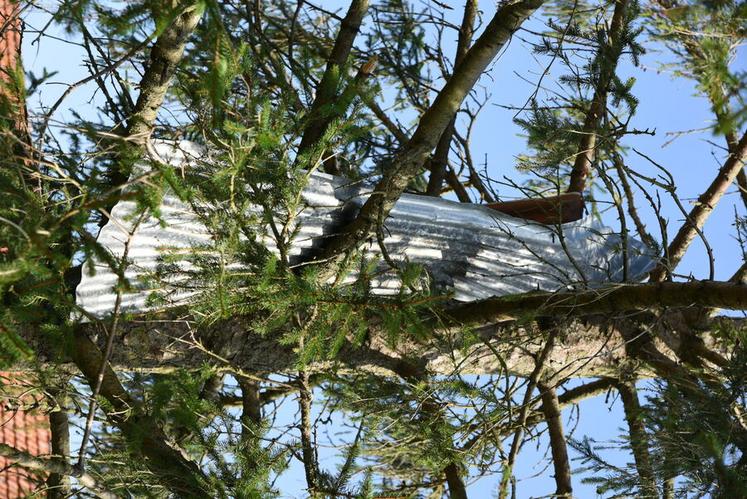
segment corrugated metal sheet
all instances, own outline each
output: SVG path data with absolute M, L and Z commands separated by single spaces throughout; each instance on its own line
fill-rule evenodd
M 556 228 L 504 215 L 488 208 L 417 195 L 403 194 L 386 221 L 384 246 L 394 261 L 408 261 L 425 265 L 439 288 L 452 292 L 456 301 L 471 301 L 493 296 L 540 290 L 551 291 L 576 286 L 595 286 L 623 280 L 623 241 L 618 233 L 588 218 Z M 211 235 L 189 206 L 173 196 L 166 195 L 162 205 L 162 215 L 167 223 L 163 226 L 152 218 L 143 219 L 136 228 L 131 216 L 135 207 L 132 202 L 122 201 L 114 207 L 111 218 L 98 237 L 98 241 L 117 258 L 123 255 L 126 240 L 129 263 L 125 274 L 131 284 L 139 284 L 140 290 L 121 295 L 122 311 L 144 311 L 151 289 L 142 282 L 142 277 L 154 271 L 161 260 L 165 248 L 181 248 L 185 251 L 210 243 Z M 307 207 L 298 215 L 299 233 L 293 242 L 291 254 L 294 261 L 301 261 L 310 248 L 318 245 L 344 222 L 343 213 L 350 215 L 350 208 L 363 205 L 372 186 L 314 172 L 302 194 Z M 94 274 L 85 264 L 82 281 L 77 289 L 77 303 L 94 316 L 104 317 L 115 308 L 117 276 L 105 263 L 94 262 Z M 655 264 L 650 252 L 640 241 L 627 238 L 628 280 L 641 280 Z M 178 149 L 172 144 L 157 144 L 156 149 L 165 162 L 178 167 L 187 167 L 203 155 L 197 145 L 181 142 Z M 400 285 L 393 272 L 387 272 L 372 283 L 374 294 L 386 295 L 398 292 Z M 184 304 L 195 292 L 166 287 L 162 291 L 169 305 Z M 367 256 L 380 257 L 379 245 L 374 241 L 364 246 Z M 268 238 L 264 241 L 270 250 L 277 252 L 273 241 Z M 181 269 L 189 269 L 190 263 L 180 262 Z M 170 277 L 178 282 L 180 275 Z

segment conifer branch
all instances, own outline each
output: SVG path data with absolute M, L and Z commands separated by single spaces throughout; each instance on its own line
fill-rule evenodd
M 316 90 L 316 96 L 309 112 L 309 118 L 303 132 L 298 152 L 299 155 L 305 153 L 323 137 L 332 122 L 340 116 L 329 109 L 334 103 L 337 96 L 339 83 L 342 78 L 342 72 L 349 57 L 360 28 L 363 19 L 368 9 L 368 0 L 352 0 L 346 15 L 342 20 L 339 32 L 327 61 L 325 72 Z
M 598 379 L 575 387 L 566 391 L 558 397 L 558 408 L 562 409 L 570 405 L 576 404 L 588 398 L 594 397 L 608 390 L 614 383 L 614 378 L 600 378 Z M 529 413 L 524 424 L 525 428 L 531 428 L 545 421 L 545 412 L 541 406 Z M 476 445 L 486 434 L 485 430 L 476 433 L 463 445 L 461 449 L 466 452 Z M 500 437 L 505 437 L 510 435 L 516 430 L 515 426 L 504 426 L 494 431 Z M 470 433 L 474 432 L 480 425 L 476 425 L 470 428 Z
M 600 61 L 600 71 L 592 100 L 584 121 L 581 131 L 581 138 L 572 169 L 568 191 L 583 193 L 595 156 L 595 152 L 597 145 L 597 131 L 602 119 L 606 113 L 607 99 L 610 84 L 615 74 L 616 69 L 623 47 L 622 35 L 626 25 L 626 9 L 628 0 L 615 0 L 615 6 L 606 42 L 600 49 L 597 57 Z
M 534 292 L 516 295 L 490 298 L 457 306 L 445 312 L 442 319 L 446 325 L 470 325 L 512 321 L 524 316 L 580 316 L 594 314 L 610 314 L 620 312 L 668 307 L 689 307 L 695 304 L 699 306 L 735 310 L 747 309 L 747 286 L 730 282 L 702 281 L 700 282 L 660 282 L 641 284 L 611 286 L 587 291 L 550 293 L 544 292 Z
M 556 485 L 555 497 L 572 497 L 572 491 L 571 472 L 566 443 L 563 428 L 560 405 L 555 388 L 543 380 L 538 380 L 537 386 L 542 400 L 541 410 L 548 427 L 549 433 L 552 458 L 554 468 Z
M 629 431 L 630 443 L 641 486 L 641 496 L 646 497 L 657 497 L 658 493 L 649 450 L 649 440 L 642 417 L 643 417 L 637 392 L 634 384 L 630 382 L 621 382 L 615 385 L 621 397 Z
M 674 269 L 696 235 L 698 229 L 702 228 L 710 212 L 728 187 L 735 179 L 744 205 L 747 206 L 747 176 L 743 167 L 745 151 L 744 145 L 733 128 L 729 127 L 731 112 L 728 99 L 721 78 L 713 81 L 713 75 L 709 74 L 708 67 L 721 63 L 728 67 L 728 60 L 714 62 L 704 50 L 701 37 L 685 30 L 675 30 L 674 36 L 684 49 L 684 53 L 687 54 L 694 77 L 704 91 L 710 103 L 718 125 L 723 129 L 729 155 L 728 159 L 707 191 L 703 193 L 670 246 L 667 253 L 669 272 Z M 671 9 L 682 8 L 678 0 L 656 0 L 663 9 Z M 665 268 L 661 266 L 652 273 L 651 280 L 659 280 L 665 278 Z M 733 159 L 732 165 L 728 166 Z
M 543 0 L 522 0 L 500 6 L 491 21 L 457 67 L 430 107 L 421 118 L 414 134 L 393 161 L 354 220 L 328 241 L 317 257 L 318 261 L 326 262 L 326 269 L 321 274 L 324 279 L 334 274 L 336 265 L 342 258 L 343 254 L 353 249 L 375 232 L 375 228 L 385 220 L 397 200 L 414 177 L 419 174 L 444 131 L 479 78 L 509 40 L 513 34 L 534 11 L 542 5 Z
M 460 467 L 456 460 L 449 460 L 442 471 L 447 483 L 450 499 L 468 499 L 465 485 Z M 428 382 L 428 374 L 426 370 L 423 366 L 413 362 L 403 361 L 395 366 L 395 373 L 402 379 L 416 383 Z M 443 410 L 443 405 L 439 402 L 431 398 L 427 398 L 421 402 L 421 409 L 424 414 L 436 419 L 440 422 L 444 419 L 442 414 Z M 452 441 L 449 446 L 453 445 Z
M 208 497 L 212 495 L 200 468 L 182 453 L 176 445 L 171 444 L 158 423 L 145 413 L 139 403 L 132 399 L 120 382 L 115 372 L 108 364 L 104 364 L 101 351 L 85 334 L 82 330 L 76 330 L 73 335 L 72 358 L 91 386 L 95 385 L 100 374 L 102 374 L 99 393 L 109 404 L 111 409 L 107 413 L 107 417 L 120 429 L 127 440 L 133 444 L 132 451 L 145 457 L 146 465 L 165 487 L 177 494 L 192 497 Z

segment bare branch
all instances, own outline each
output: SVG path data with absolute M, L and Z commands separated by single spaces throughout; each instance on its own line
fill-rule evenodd
M 441 193 L 442 184 L 447 171 L 449 154 L 452 140 L 455 130 L 456 116 L 449 123 L 438 142 L 434 156 L 431 165 L 431 172 L 426 192 L 429 195 L 438 197 Z M 472 39 L 477 11 L 477 0 L 466 0 L 457 43 L 456 54 L 454 61 L 454 68 L 458 67 L 466 55 Z
M 564 435 L 560 406 L 557 394 L 555 388 L 543 381 L 538 381 L 538 388 L 540 392 L 542 401 L 541 409 L 548 427 L 550 439 L 552 458 L 555 474 L 556 488 L 555 497 L 571 497 L 572 493 L 571 472 L 567 449 L 566 441 Z
M 683 258 L 691 243 L 702 229 L 710 215 L 726 191 L 736 178 L 738 172 L 742 169 L 747 151 L 747 133 L 745 133 L 732 153 L 731 152 L 715 178 L 707 189 L 698 199 L 697 203 L 687 216 L 685 221 L 668 247 L 664 261 L 651 272 L 650 277 L 651 281 L 660 281 L 666 278 L 667 274 L 672 272 Z
M 533 393 L 545 367 L 546 360 L 553 349 L 558 332 L 557 328 L 553 328 L 549 333 L 542 350 L 536 359 L 535 366 L 527 381 L 518 419 L 517 425 L 509 452 L 508 458 L 504 466 L 503 478 L 500 483 L 499 490 L 499 499 L 506 499 L 508 492 L 508 488 L 510 479 L 513 475 L 513 469 L 521 444 L 526 423 L 529 413 Z

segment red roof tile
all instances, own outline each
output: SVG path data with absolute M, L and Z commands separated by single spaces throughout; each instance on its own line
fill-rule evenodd
M 34 399 L 27 396 L 19 400 L 11 400 L 7 398 L 0 400 L 0 441 L 17 449 L 39 456 L 50 454 L 50 440 L 51 436 L 47 417 L 37 408 L 26 408 L 36 405 Z M 45 477 L 22 468 L 13 466 L 7 459 L 0 456 L 0 498 L 7 499 L 13 499 L 25 497 L 43 484 Z M 24 382 L 9 373 L 0 373 L 0 384 L 7 385 L 11 383 L 15 385 L 20 385 Z M 7 397 L 8 392 L 3 389 L 0 393 Z

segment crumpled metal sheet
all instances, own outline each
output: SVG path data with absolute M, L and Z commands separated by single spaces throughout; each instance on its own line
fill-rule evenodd
M 627 281 L 640 281 L 654 266 L 655 260 L 645 244 L 632 238 L 622 239 L 619 234 L 588 217 L 579 221 L 558 226 L 548 226 L 504 215 L 489 208 L 405 193 L 396 204 L 384 226 L 384 246 L 392 260 L 424 264 L 440 291 L 452 292 L 453 300 L 465 302 L 496 296 L 539 290 L 552 291 L 577 287 L 595 287 L 624 280 L 623 254 L 627 256 Z M 189 206 L 174 196 L 166 195 L 161 206 L 165 227 L 151 217 L 136 223 L 132 219 L 134 202 L 121 201 L 113 208 L 110 219 L 98 236 L 99 243 L 116 258 L 121 258 L 126 246 L 128 263 L 124 277 L 137 289 L 120 295 L 120 311 L 139 312 L 148 310 L 147 298 L 155 289 L 142 278 L 154 272 L 167 248 L 172 253 L 176 247 L 187 253 L 210 243 L 212 236 Z M 317 172 L 311 174 L 302 195 L 307 206 L 297 217 L 300 228 L 291 248 L 291 260 L 298 262 L 355 214 L 351 209 L 364 204 L 372 186 Z M 114 290 L 118 282 L 117 274 L 102 261 L 85 262 L 81 281 L 77 289 L 77 304 L 94 316 L 105 317 L 113 312 L 117 296 Z M 185 167 L 205 155 L 194 143 L 156 143 L 155 149 L 164 161 L 176 167 Z M 183 305 L 200 290 L 165 285 L 157 290 L 168 306 Z M 399 293 L 400 284 L 394 272 L 386 272 L 372 282 L 372 292 L 380 296 Z M 186 272 L 192 265 L 185 261 L 177 263 L 185 274 L 170 276 L 169 282 L 184 284 Z M 364 245 L 368 258 L 380 258 L 379 244 L 374 240 Z M 271 251 L 277 252 L 272 239 L 267 237 L 264 242 Z

